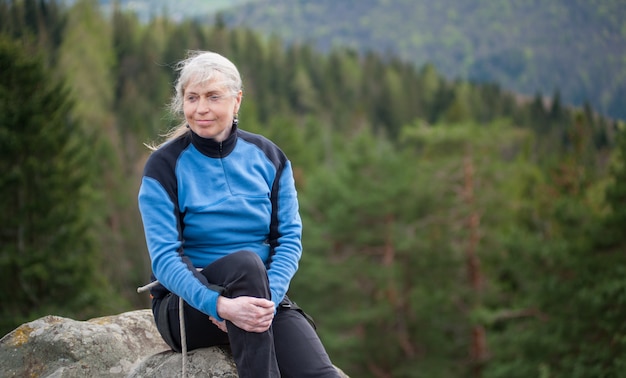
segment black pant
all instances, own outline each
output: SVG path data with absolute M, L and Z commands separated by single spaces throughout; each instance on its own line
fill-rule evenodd
M 339 377 L 314 329 L 300 311 L 287 306 L 280 306 L 269 330 L 261 333 L 247 332 L 226 321 L 228 333 L 222 331 L 211 322 L 209 316 L 184 303 L 187 350 L 219 345 L 230 345 L 240 378 L 250 377 Z M 211 284 L 218 285 L 224 289 L 223 295 L 234 298 L 240 296 L 250 296 L 270 299 L 271 295 L 265 266 L 256 253 L 241 251 L 219 259 L 205 268 L 202 272 Z M 180 351 L 179 298 L 174 294 L 169 294 L 163 298 L 153 300 L 153 312 L 160 332 L 174 350 Z M 158 317 L 168 317 L 167 321 Z M 169 325 L 169 329 L 163 329 L 165 325 Z M 163 335 L 168 330 L 171 335 Z

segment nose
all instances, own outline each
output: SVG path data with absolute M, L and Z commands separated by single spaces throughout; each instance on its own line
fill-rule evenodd
M 205 97 L 200 97 L 197 109 L 198 114 L 199 113 L 207 113 L 211 110 L 210 103 L 209 99 Z

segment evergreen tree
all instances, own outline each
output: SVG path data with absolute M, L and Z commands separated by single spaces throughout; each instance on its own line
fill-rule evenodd
M 44 70 L 40 57 L 30 57 L 16 44 L 0 37 L 0 169 L 3 173 L 0 180 L 0 291 L 3 295 L 0 313 L 0 334 L 4 334 L 24 321 L 48 314 L 71 315 L 77 317 L 94 316 L 110 302 L 105 296 L 108 289 L 99 270 L 98 250 L 93 231 L 94 219 L 91 204 L 97 194 L 92 189 L 94 178 L 87 162 L 92 161 L 90 143 L 79 126 L 70 117 L 72 106 L 68 99 L 68 94 L 61 84 L 53 84 L 50 73 Z
M 618 131 L 616 139 L 616 149 L 614 153 L 615 159 L 611 168 L 611 174 L 612 182 L 606 191 L 606 200 L 610 209 L 603 222 L 598 232 L 597 243 L 602 249 L 613 250 L 618 253 L 623 252 L 626 245 L 626 238 L 624 232 L 624 228 L 626 224 L 626 129 L 622 123 L 622 129 Z
M 64 26 L 64 18 L 58 2 L 54 0 L 43 1 L 31 0 L 18 1 L 13 0 L 0 2 L 0 33 L 34 44 L 39 52 L 45 51 L 46 55 L 41 57 L 45 59 L 46 66 L 54 64 L 56 50 L 60 44 L 61 40 L 61 36 Z
M 532 194 L 536 205 L 532 215 L 517 224 L 515 238 L 508 241 L 510 251 L 516 255 L 515 266 L 508 269 L 510 286 L 506 293 L 519 304 L 526 303 L 533 307 L 514 322 L 494 324 L 500 331 L 497 337 L 500 350 L 489 363 L 485 377 L 617 377 L 622 375 L 626 365 L 626 325 L 622 317 L 626 309 L 626 268 L 625 242 L 624 235 L 624 156 L 626 144 L 620 140 L 612 175 L 612 182 L 606 191 L 606 202 L 610 209 L 607 214 L 600 213 L 601 205 L 592 196 L 605 184 L 590 179 L 583 159 L 584 151 L 573 149 L 566 161 L 571 169 L 561 170 L 546 178 Z

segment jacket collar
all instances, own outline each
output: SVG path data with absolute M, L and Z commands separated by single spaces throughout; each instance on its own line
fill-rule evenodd
M 189 133 L 191 137 L 191 142 L 198 151 L 207 156 L 213 158 L 222 158 L 228 156 L 234 149 L 237 141 L 238 129 L 236 124 L 233 124 L 230 135 L 222 142 L 218 142 L 211 138 L 204 138 L 196 134 L 190 128 Z

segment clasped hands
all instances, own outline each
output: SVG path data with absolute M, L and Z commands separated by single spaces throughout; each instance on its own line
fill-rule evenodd
M 217 311 L 220 317 L 233 323 L 235 326 L 248 332 L 255 332 L 260 333 L 268 330 L 273 320 L 275 312 L 275 306 L 273 302 L 266 299 L 246 296 L 242 296 L 235 298 L 228 298 L 223 296 L 219 296 L 217 302 Z M 223 331 L 227 332 L 225 321 L 220 321 L 210 316 L 211 321 L 219 328 Z

